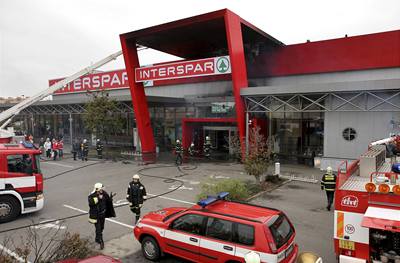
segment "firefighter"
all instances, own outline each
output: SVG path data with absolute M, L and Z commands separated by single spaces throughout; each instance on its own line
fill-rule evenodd
M 141 207 L 143 206 L 143 202 L 147 199 L 146 190 L 144 186 L 140 181 L 140 178 L 138 174 L 134 174 L 136 175 L 133 175 L 132 180 L 129 184 L 127 190 L 127 195 L 126 197 L 128 201 L 130 206 L 130 210 L 135 214 L 135 223 L 136 225 L 140 217 Z
M 89 210 L 89 222 L 95 225 L 95 231 L 96 235 L 94 241 L 100 245 L 100 249 L 104 249 L 103 233 L 102 235 L 104 229 L 105 219 L 111 217 L 115 217 L 115 211 L 113 205 L 113 194 L 109 195 L 104 189 L 103 183 L 95 183 L 93 192 L 88 196 Z
M 84 139 L 81 145 L 82 157 L 82 161 L 87 161 L 88 159 L 89 145 L 87 141 L 87 139 Z
M 195 146 L 193 142 L 192 142 L 188 149 L 188 152 L 191 157 L 193 157 L 196 153 Z
M 296 262 L 299 263 L 323 263 L 322 258 L 315 254 L 310 252 L 302 252 L 304 253 L 300 253 L 298 257 Z
M 252 251 L 248 253 L 247 253 L 244 258 L 245 259 L 245 263 L 259 263 L 261 262 L 260 255 L 257 253 L 253 251 Z
M 98 159 L 102 159 L 103 158 L 102 153 L 103 149 L 103 145 L 100 139 L 97 139 L 96 144 L 96 148 Z
M 206 138 L 205 142 L 203 146 L 204 155 L 206 158 L 210 158 L 212 145 L 211 146 L 211 141 L 209 136 L 206 136 Z
M 78 153 L 81 151 L 79 142 L 76 138 L 72 146 L 72 151 L 71 151 L 73 155 L 73 159 L 74 161 L 78 160 L 76 158 Z
M 176 158 L 176 162 L 175 160 L 176 165 L 180 165 L 182 164 L 182 160 L 183 148 L 181 143 L 180 140 L 176 140 L 175 150 Z
M 333 171 L 331 167 L 327 167 L 327 170 L 326 174 L 323 175 L 321 182 L 321 190 L 325 190 L 326 191 L 327 201 L 327 210 L 330 211 L 332 203 L 333 203 L 335 190 L 336 184 L 336 175 L 333 174 Z

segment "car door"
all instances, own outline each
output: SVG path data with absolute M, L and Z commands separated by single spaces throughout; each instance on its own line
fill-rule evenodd
M 199 262 L 199 245 L 201 236 L 204 232 L 204 226 L 207 219 L 205 216 L 199 214 L 189 213 L 176 219 L 170 224 L 168 229 L 165 233 L 165 243 L 166 245 L 165 252 L 194 261 Z
M 219 218 L 213 217 L 208 217 L 206 229 L 204 236 L 200 239 L 200 262 L 225 262 L 234 258 L 235 252 L 235 245 L 233 242 L 233 228 L 234 222 L 227 220 Z

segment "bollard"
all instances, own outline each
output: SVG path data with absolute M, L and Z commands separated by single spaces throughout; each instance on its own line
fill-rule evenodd
M 275 164 L 275 170 L 274 175 L 277 175 L 279 178 L 280 174 L 280 164 L 281 163 L 277 162 Z

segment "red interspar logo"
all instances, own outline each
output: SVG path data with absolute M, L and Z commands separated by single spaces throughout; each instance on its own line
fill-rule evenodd
M 352 207 L 354 208 L 358 207 L 358 205 L 359 201 L 357 197 L 352 195 L 348 195 L 348 196 L 343 197 L 341 203 L 342 206 Z

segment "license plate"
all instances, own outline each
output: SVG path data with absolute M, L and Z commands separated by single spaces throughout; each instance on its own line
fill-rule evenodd
M 339 240 L 339 248 L 350 250 L 355 250 L 355 242 L 346 240 Z

